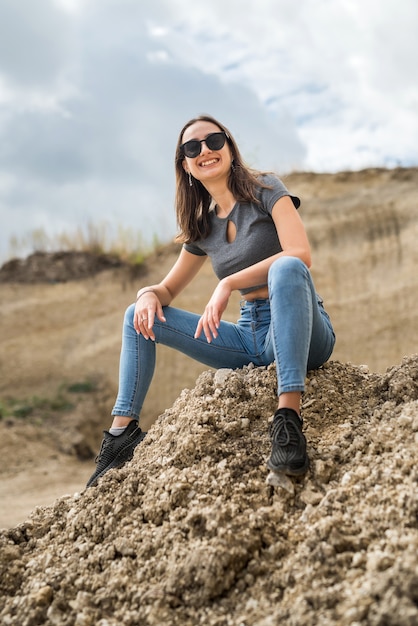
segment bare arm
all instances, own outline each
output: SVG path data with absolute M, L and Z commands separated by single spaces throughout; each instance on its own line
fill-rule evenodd
M 194 255 L 182 248 L 177 260 L 172 268 L 166 276 L 160 283 L 142 288 L 138 291 L 134 317 L 134 326 L 137 332 L 142 334 L 146 338 L 156 339 L 152 330 L 156 315 L 160 321 L 165 321 L 162 307 L 169 305 L 174 298 L 187 286 L 196 275 L 204 263 L 207 257 Z

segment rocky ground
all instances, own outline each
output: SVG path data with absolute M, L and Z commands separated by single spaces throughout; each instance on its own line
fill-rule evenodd
M 323 174 L 294 174 L 285 180 L 289 188 L 302 197 L 302 213 L 313 246 L 315 283 L 337 330 L 337 344 L 331 362 L 308 376 L 303 411 L 312 467 L 302 480 L 279 480 L 267 472 L 265 461 L 269 453 L 268 423 L 275 406 L 275 367 L 214 372 L 160 346 L 156 374 L 140 419 L 148 434 L 128 466 L 108 474 L 95 489 L 84 490 L 116 394 L 121 318 L 139 286 L 159 280 L 173 264 L 179 248 L 168 245 L 134 270 L 111 258 L 69 253 L 34 254 L 27 259 L 14 260 L 0 268 L 0 529 L 0 619 L 2 625 L 116 626 L 135 625 L 285 626 L 416 626 L 418 622 L 418 509 L 416 455 L 418 439 L 418 341 L 417 304 L 418 168 Z M 201 312 L 216 281 L 208 263 L 193 283 L 176 301 L 177 306 Z M 224 318 L 235 321 L 239 297 L 232 299 Z
M 89 626 L 188 625 L 228 626 L 319 625 L 415 626 L 418 622 L 418 475 L 416 450 L 418 441 L 418 355 L 406 359 L 383 375 L 369 374 L 367 368 L 332 362 L 309 375 L 303 410 L 312 468 L 304 478 L 274 486 L 264 464 L 269 451 L 267 424 L 275 405 L 275 368 L 251 368 L 202 372 L 193 390 L 184 390 L 173 406 L 158 418 L 129 464 L 104 476 L 96 487 L 56 501 L 53 507 L 38 507 L 24 523 L 1 533 L 0 585 L 2 601 L 1 624 L 24 626 L 39 624 Z

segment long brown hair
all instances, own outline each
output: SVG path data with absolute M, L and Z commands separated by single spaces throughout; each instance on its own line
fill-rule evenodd
M 181 243 L 190 243 L 209 234 L 209 223 L 208 216 L 212 201 L 211 196 L 201 182 L 193 177 L 193 186 L 189 185 L 189 176 L 183 168 L 184 155 L 181 148 L 184 133 L 188 127 L 199 121 L 204 121 L 212 123 L 218 127 L 221 131 L 225 132 L 232 156 L 232 165 L 227 183 L 229 189 L 237 201 L 246 202 L 258 202 L 256 195 L 256 189 L 265 186 L 259 179 L 260 172 L 249 167 L 244 163 L 238 147 L 229 130 L 214 118 L 208 115 L 202 115 L 188 121 L 180 132 L 177 144 L 175 158 L 176 188 L 176 198 L 175 202 L 177 221 L 180 231 L 175 240 Z

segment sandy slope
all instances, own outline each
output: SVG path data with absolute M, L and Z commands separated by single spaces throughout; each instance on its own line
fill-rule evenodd
M 131 302 L 138 287 L 158 280 L 171 266 L 176 253 L 170 248 L 149 261 L 147 275 L 135 278 L 124 268 L 109 269 L 96 275 L 63 283 L 0 283 L 0 399 L 8 396 L 22 399 L 54 397 L 63 385 L 90 380 L 96 383 L 94 394 L 78 396 L 73 410 L 45 415 L 39 411 L 28 419 L 0 420 L 0 451 L 3 461 L 0 471 L 0 492 L 2 500 L 0 526 L 9 526 L 24 520 L 35 505 L 51 504 L 58 495 L 81 490 L 93 466 L 92 457 L 101 440 L 101 430 L 109 424 L 109 414 L 116 391 L 121 321 L 125 307 Z M 367 364 L 371 370 L 381 373 L 418 349 L 417 295 L 418 291 L 418 183 L 418 169 L 378 170 L 332 175 L 294 174 L 286 179 L 287 186 L 302 198 L 302 214 L 312 242 L 314 258 L 313 272 L 317 286 L 333 319 L 337 333 L 337 345 L 333 358 L 343 363 Z M 144 410 L 143 421 L 145 428 L 174 401 L 184 387 L 192 388 L 199 373 L 205 369 L 184 357 L 163 348 L 159 352 L 158 371 Z M 196 281 L 177 301 L 177 305 L 201 311 L 215 282 L 208 264 Z M 236 320 L 238 298 L 234 298 L 226 314 L 228 319 Z
M 0 534 L 0 622 L 13 626 L 36 624 L 123 626 L 196 626 L 274 626 L 281 623 L 296 626 L 415 626 L 418 622 L 418 503 L 416 451 L 418 432 L 418 354 L 383 375 L 370 374 L 367 369 L 333 361 L 308 376 L 303 411 L 312 467 L 305 477 L 274 488 L 267 480 L 265 461 L 269 451 L 267 423 L 275 404 L 275 367 L 203 372 L 193 390 L 184 392 L 156 422 L 128 465 L 108 473 L 96 486 L 72 497 L 60 498 L 52 507 L 38 508 L 25 523 Z

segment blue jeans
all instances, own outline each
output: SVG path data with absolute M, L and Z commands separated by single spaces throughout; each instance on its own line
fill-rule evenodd
M 165 323 L 155 319 L 154 325 L 155 341 L 145 339 L 135 331 L 133 324 L 134 304 L 130 305 L 126 311 L 123 328 L 119 378 L 119 392 L 111 415 L 127 416 L 138 419 L 155 370 L 156 344 L 160 343 L 173 348 L 212 368 L 240 368 L 251 363 L 257 366 L 265 366 L 275 361 L 278 385 L 278 395 L 284 392 L 303 391 L 307 371 L 318 368 L 330 357 L 335 343 L 335 337 L 329 317 L 323 307 L 322 300 L 316 293 L 310 272 L 304 263 L 295 257 L 280 257 L 271 265 L 268 276 L 269 298 L 241 303 L 240 317 L 236 323 L 221 321 L 218 337 L 209 344 L 204 336 L 195 340 L 194 335 L 200 315 L 169 306 L 164 307 Z

